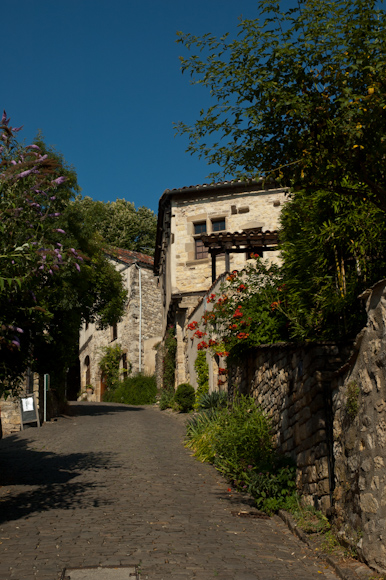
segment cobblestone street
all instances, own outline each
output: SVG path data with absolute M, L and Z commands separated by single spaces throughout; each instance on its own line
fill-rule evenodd
M 72 403 L 72 415 L 44 425 L 41 429 L 31 428 L 0 441 L 0 579 L 5 580 L 58 580 L 65 569 L 92 566 L 140 566 L 141 580 L 184 579 L 211 580 L 311 580 L 315 578 L 336 579 L 335 574 L 289 531 L 279 518 L 253 519 L 236 517 L 233 512 L 250 509 L 241 496 L 229 494 L 227 484 L 210 465 L 199 464 L 182 445 L 184 430 L 182 415 L 176 417 L 152 407 L 131 407 L 101 403 Z

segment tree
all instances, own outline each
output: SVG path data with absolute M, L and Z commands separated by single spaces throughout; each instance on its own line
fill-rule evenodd
M 358 298 L 359 294 L 385 275 L 386 263 L 386 235 L 383 210 L 356 198 L 349 198 L 341 194 L 323 191 L 311 192 L 299 191 L 291 195 L 291 200 L 284 205 L 281 216 L 280 244 L 282 260 L 281 275 L 285 284 L 283 296 L 285 314 L 289 317 L 291 337 L 297 339 L 337 339 L 355 335 L 366 322 L 366 313 Z
M 111 245 L 117 247 L 140 252 L 150 255 L 154 254 L 157 220 L 156 215 L 148 208 L 143 206 L 136 209 L 134 203 L 122 199 L 118 199 L 114 202 L 107 202 L 95 201 L 88 197 L 83 198 L 78 196 L 74 202 L 75 211 L 81 213 L 94 232 L 98 232 L 103 239 L 106 245 Z
M 122 314 L 126 297 L 120 276 L 104 257 L 102 247 L 91 237 L 86 239 L 75 221 L 67 211 L 70 199 L 79 191 L 74 170 L 66 165 L 62 157 L 47 148 L 40 136 L 33 145 L 22 146 L 17 143 L 15 135 L 20 129 L 11 127 L 5 113 L 2 118 L 1 132 L 0 215 L 1 221 L 0 260 L 0 395 L 5 392 L 15 392 L 27 367 L 46 372 L 62 373 L 76 355 L 77 335 L 82 320 L 94 320 L 103 325 L 115 322 Z
M 179 122 L 178 131 L 189 135 L 189 152 L 196 153 L 222 168 L 223 173 L 214 173 L 212 177 L 230 175 L 241 178 L 262 178 L 309 190 L 325 190 L 368 199 L 386 211 L 386 176 L 385 171 L 386 139 L 386 54 L 385 11 L 377 8 L 380 3 L 375 0 L 294 0 L 294 7 L 285 11 L 280 10 L 280 2 L 275 0 L 259 0 L 258 5 L 262 19 L 240 21 L 238 39 L 228 42 L 228 34 L 218 39 L 209 34 L 200 37 L 179 33 L 179 41 L 189 50 L 194 49 L 202 53 L 202 58 L 196 55 L 181 59 L 183 71 L 189 71 L 196 83 L 208 88 L 214 101 L 213 106 L 201 111 L 198 121 L 191 127 Z

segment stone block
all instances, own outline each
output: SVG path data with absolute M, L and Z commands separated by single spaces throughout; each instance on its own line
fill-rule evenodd
M 329 494 L 329 481 L 328 479 L 324 479 L 324 480 L 318 482 L 317 487 L 317 493 L 320 495 L 325 495 Z
M 373 514 L 377 513 L 379 506 L 378 502 L 377 501 L 372 493 L 366 493 L 361 495 L 360 500 L 360 506 L 363 512 L 367 514 L 371 513 Z

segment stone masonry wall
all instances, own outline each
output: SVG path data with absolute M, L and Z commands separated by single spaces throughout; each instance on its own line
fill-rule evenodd
M 265 412 L 271 418 L 277 449 L 293 457 L 297 466 L 297 487 L 303 495 L 305 502 L 325 511 L 330 507 L 333 487 L 332 422 L 330 385 L 332 372 L 342 365 L 348 353 L 348 349 L 331 343 L 302 345 L 290 344 L 278 344 L 254 348 L 238 365 L 229 367 L 228 381 L 231 397 L 236 391 L 252 395 Z
M 341 531 L 342 538 L 357 549 L 359 557 L 381 572 L 386 572 L 386 404 L 386 280 L 382 280 L 362 296 L 367 299 L 368 323 L 357 338 L 351 359 L 336 379 L 333 391 L 335 478 L 336 476 L 335 501 L 336 522 Z
M 80 337 L 80 352 L 81 388 L 84 392 L 86 384 L 87 356 L 90 361 L 90 384 L 95 388 L 94 395 L 88 396 L 89 400 L 101 400 L 101 372 L 99 366 L 99 361 L 103 354 L 101 349 L 106 346 L 113 346 L 118 343 L 126 354 L 128 363 L 132 364 L 132 372 L 145 371 L 145 354 L 144 343 L 146 342 L 152 351 L 150 354 L 155 358 L 155 352 L 149 338 L 160 337 L 162 324 L 162 307 L 161 294 L 152 270 L 142 266 L 140 271 L 134 264 L 124 269 L 123 273 L 128 293 L 126 311 L 122 319 L 117 325 L 117 338 L 113 339 L 111 327 L 100 331 L 93 323 L 88 329 L 81 332 Z M 139 276 L 141 276 L 141 288 L 142 301 L 140 305 Z M 141 321 L 141 346 L 140 343 L 140 319 Z
M 209 257 L 201 260 L 195 260 L 194 239 L 194 224 L 205 222 L 208 234 L 213 231 L 213 220 L 225 218 L 225 229 L 230 232 L 241 231 L 246 228 L 255 227 L 263 227 L 264 231 L 278 229 L 281 209 L 286 200 L 286 190 L 280 189 L 259 191 L 250 191 L 242 193 L 236 193 L 229 191 L 195 198 L 191 196 L 187 199 L 173 201 L 172 214 L 172 230 L 173 238 L 172 247 L 173 269 L 171 276 L 172 280 L 172 292 L 188 292 L 200 290 L 207 290 L 211 284 L 211 261 Z M 240 269 L 245 263 L 246 257 L 244 253 L 230 255 L 230 269 Z M 225 257 L 217 257 L 217 275 L 225 271 Z M 272 257 L 279 254 L 271 252 Z

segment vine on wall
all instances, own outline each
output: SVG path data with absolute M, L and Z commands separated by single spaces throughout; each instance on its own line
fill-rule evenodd
M 209 393 L 209 366 L 206 359 L 206 353 L 203 351 L 198 351 L 197 357 L 195 361 L 194 366 L 196 372 L 198 387 L 195 394 L 195 407 L 197 408 L 199 401 L 203 395 Z
M 175 335 L 175 330 L 173 326 L 170 326 L 166 332 L 166 336 L 164 346 L 163 373 L 163 390 L 174 391 L 175 377 L 176 362 L 177 342 Z

